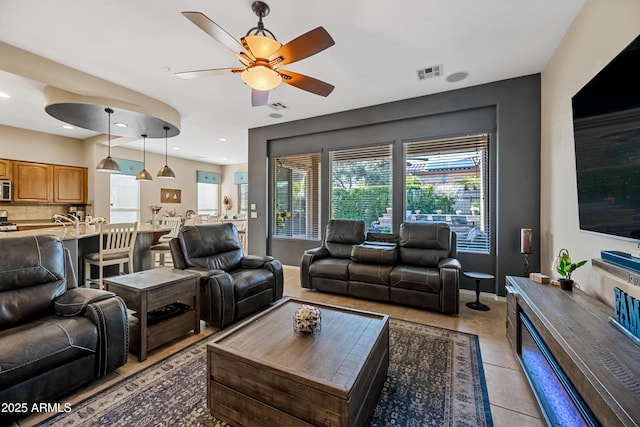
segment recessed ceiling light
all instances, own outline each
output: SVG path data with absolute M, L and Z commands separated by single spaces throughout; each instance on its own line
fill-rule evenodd
M 225 161 L 229 160 L 225 157 L 221 159 L 224 161 Z
M 225 138 L 219 138 L 219 141 L 221 142 L 225 142 L 228 140 Z
M 66 124 L 61 126 L 65 129 L 69 129 L 70 130 L 74 129 L 73 126 Z
M 0 98 L 10 98 L 12 97 L 8 94 L 4 92 L 0 92 Z
M 278 113 L 270 113 L 269 116 L 270 117 L 275 119 L 280 118 L 284 117 L 283 116 L 282 114 Z
M 457 82 L 463 80 L 469 76 L 469 74 L 470 73 L 462 71 L 464 72 L 459 72 L 453 73 L 446 77 L 447 82 Z
M 124 123 L 116 122 L 118 123 L 114 123 L 114 126 L 121 128 L 125 128 L 129 126 L 128 125 Z
M 179 150 L 179 147 L 173 146 L 175 147 L 172 147 L 173 150 Z

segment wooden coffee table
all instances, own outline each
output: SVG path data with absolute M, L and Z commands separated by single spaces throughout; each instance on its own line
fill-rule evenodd
M 208 405 L 212 415 L 235 426 L 284 425 L 368 426 L 387 375 L 389 359 L 389 339 L 388 316 L 380 314 L 293 299 L 285 300 L 234 327 L 211 341 L 208 345 Z M 316 335 L 301 335 L 293 332 L 293 314 L 303 304 L 309 304 L 321 309 L 321 332 Z
M 138 352 L 139 361 L 145 361 L 148 351 L 182 336 L 193 330 L 195 334 L 200 334 L 199 273 L 190 272 L 163 267 L 123 275 L 111 277 L 104 279 L 105 288 L 119 296 L 125 301 L 127 308 L 136 312 L 138 319 L 130 320 L 130 349 Z M 177 307 L 175 303 L 184 304 L 186 309 L 178 311 L 174 314 L 161 310 L 170 305 Z M 156 313 L 156 320 L 152 317 Z

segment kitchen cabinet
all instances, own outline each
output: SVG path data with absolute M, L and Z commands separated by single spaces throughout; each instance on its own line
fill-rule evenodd
M 41 202 L 48 203 L 53 201 L 53 193 L 52 189 L 53 181 L 53 170 L 52 165 L 39 163 L 16 161 L 12 162 L 13 202 Z
M 72 203 L 85 204 L 87 201 L 87 186 L 88 172 L 87 168 L 53 165 L 53 203 Z
M 0 179 L 4 179 L 11 180 L 12 164 L 11 160 L 4 159 L 0 159 Z

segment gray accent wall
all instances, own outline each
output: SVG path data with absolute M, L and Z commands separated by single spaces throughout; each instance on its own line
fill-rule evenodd
M 248 252 L 252 254 L 266 254 L 274 256 L 285 264 L 298 266 L 304 250 L 319 246 L 321 240 L 271 239 L 269 233 L 269 215 L 271 203 L 269 157 L 314 152 L 322 152 L 321 189 L 321 233 L 329 219 L 328 151 L 387 143 L 394 143 L 394 190 L 393 212 L 404 212 L 402 142 L 453 136 L 482 132 L 490 133 L 491 188 L 492 250 L 490 254 L 458 253 L 464 271 L 478 271 L 495 274 L 497 281 L 482 283 L 482 291 L 504 295 L 505 275 L 524 275 L 524 264 L 520 249 L 520 228 L 532 228 L 534 252 L 530 257 L 531 271 L 539 271 L 540 189 L 540 75 L 537 74 L 493 83 L 343 112 L 249 130 L 249 205 L 255 204 L 257 218 L 248 219 Z M 475 283 L 463 277 L 462 288 L 475 289 Z M 398 230 L 403 217 L 399 215 L 393 218 L 394 232 Z

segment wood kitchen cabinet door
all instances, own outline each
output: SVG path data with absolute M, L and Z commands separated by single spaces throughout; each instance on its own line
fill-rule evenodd
M 13 201 L 42 202 L 51 202 L 53 198 L 52 193 L 52 166 L 47 164 L 13 161 L 12 175 L 13 185 Z
M 12 164 L 11 160 L 4 159 L 0 159 L 0 179 L 11 179 L 11 172 Z
M 53 165 L 53 201 L 60 203 L 78 203 L 82 204 L 86 203 L 87 197 L 87 182 L 88 172 L 87 168 Z

